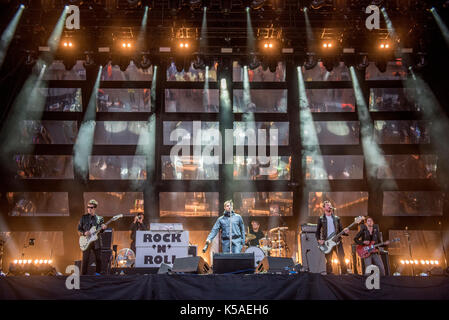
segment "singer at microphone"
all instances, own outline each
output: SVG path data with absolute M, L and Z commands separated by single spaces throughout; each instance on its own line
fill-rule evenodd
M 224 203 L 224 211 L 223 215 L 218 218 L 211 231 L 207 238 L 206 243 L 203 249 L 203 253 L 207 251 L 208 246 L 218 233 L 221 229 L 221 237 L 222 251 L 226 253 L 240 253 L 242 249 L 245 242 L 245 229 L 242 217 L 238 214 L 233 211 L 233 204 L 232 200 L 229 200 Z

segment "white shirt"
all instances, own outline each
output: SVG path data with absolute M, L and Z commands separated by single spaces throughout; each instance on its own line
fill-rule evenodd
M 335 232 L 335 228 L 332 215 L 331 216 L 327 216 L 326 214 L 327 224 L 327 236 L 328 238 L 331 234 Z

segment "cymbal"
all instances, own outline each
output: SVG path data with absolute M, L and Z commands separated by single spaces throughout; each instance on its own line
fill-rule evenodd
M 284 231 L 288 230 L 288 227 L 278 227 L 271 229 L 269 232 L 271 233 L 280 231 Z
M 271 236 L 270 239 L 271 240 L 278 240 L 282 239 L 281 240 L 286 238 L 285 234 L 281 234 L 279 235 L 275 234 Z
M 256 235 L 249 233 L 245 235 L 246 239 L 246 240 L 250 240 L 249 241 L 256 239 Z

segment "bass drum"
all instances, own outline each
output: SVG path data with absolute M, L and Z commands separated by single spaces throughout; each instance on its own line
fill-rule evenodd
M 264 251 L 258 247 L 252 246 L 247 249 L 246 249 L 245 253 L 254 253 L 254 259 L 255 257 L 254 263 L 256 268 L 260 262 L 264 259 L 265 255 Z

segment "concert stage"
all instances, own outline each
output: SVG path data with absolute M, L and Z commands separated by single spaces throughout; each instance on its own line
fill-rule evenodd
M 166 274 L 134 275 L 82 276 L 79 290 L 67 290 L 65 284 L 66 276 L 9 276 L 0 278 L 0 300 L 33 300 L 37 299 L 48 300 L 187 300 L 416 300 L 444 300 L 449 299 L 449 277 L 444 276 L 426 277 L 390 276 L 380 279 L 380 290 L 368 290 L 365 286 L 365 277 L 354 275 L 340 276 L 302 273 L 295 275 L 253 274 L 245 275 L 202 275 L 182 274 L 170 275 Z

